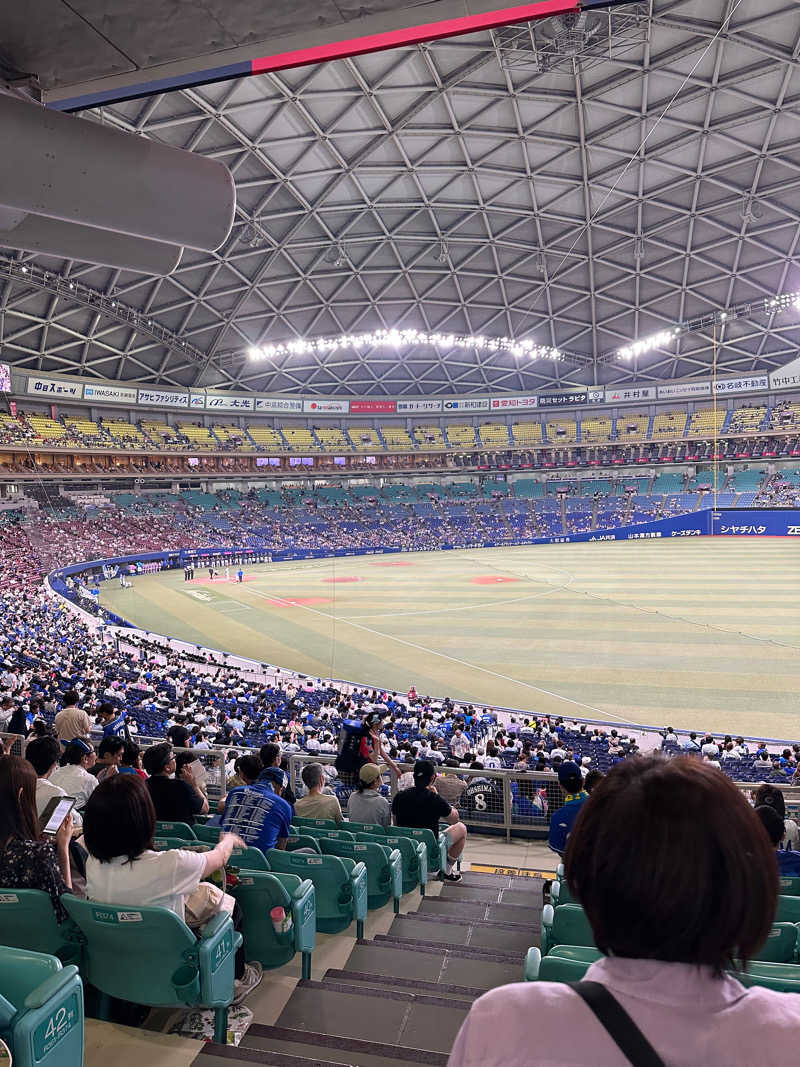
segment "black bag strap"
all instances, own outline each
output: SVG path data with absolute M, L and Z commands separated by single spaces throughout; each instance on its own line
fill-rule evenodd
M 572 989 L 582 998 L 632 1065 L 632 1067 L 666 1067 L 664 1062 L 622 1006 L 603 984 L 592 981 L 584 981 L 570 984 Z

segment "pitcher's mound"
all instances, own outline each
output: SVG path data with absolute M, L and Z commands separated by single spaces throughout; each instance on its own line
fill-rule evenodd
M 514 577 L 510 577 L 498 575 L 485 575 L 481 576 L 477 576 L 470 579 L 471 584 L 485 585 L 496 584 L 501 584 L 520 581 L 520 579 Z

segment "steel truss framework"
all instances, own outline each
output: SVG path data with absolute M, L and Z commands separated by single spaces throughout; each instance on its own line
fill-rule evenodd
M 651 0 L 649 33 L 642 45 L 604 63 L 547 73 L 504 64 L 489 33 L 119 104 L 84 117 L 223 160 L 235 175 L 238 199 L 236 224 L 228 243 L 214 255 L 187 251 L 173 276 L 156 278 L 37 257 L 35 266 L 59 279 L 49 286 L 17 272 L 0 272 L 0 308 L 3 356 L 20 367 L 150 383 L 379 396 L 540 389 L 587 383 L 623 383 L 709 374 L 713 346 L 711 329 L 684 334 L 670 347 L 622 364 L 608 357 L 623 344 L 716 310 L 800 289 L 796 258 L 800 233 L 800 7 L 791 0 Z M 520 358 L 506 351 L 366 350 L 280 357 L 254 364 L 245 357 L 249 345 L 391 328 L 529 339 L 581 357 L 561 362 Z M 800 330 L 796 313 L 768 313 L 726 322 L 717 328 L 719 372 L 764 372 L 796 357 Z M 137 314 L 113 315 L 108 302 L 72 299 L 69 279 L 116 299 Z M 142 327 L 151 319 L 163 333 Z

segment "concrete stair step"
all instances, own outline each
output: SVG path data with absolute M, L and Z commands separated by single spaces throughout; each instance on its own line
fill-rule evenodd
M 242 1043 L 236 1051 L 222 1046 L 206 1046 L 206 1049 L 220 1049 L 227 1054 L 219 1059 L 219 1066 L 223 1067 L 223 1058 L 228 1060 L 240 1058 L 247 1062 L 287 1067 L 315 1067 L 316 1065 L 345 1064 L 349 1067 L 412 1067 L 418 1063 L 429 1067 L 446 1067 L 448 1054 L 417 1049 L 394 1047 L 382 1041 L 362 1040 L 309 1031 L 302 1032 L 279 1026 L 252 1024 L 245 1035 Z M 216 1060 L 197 1059 L 195 1067 L 218 1067 Z M 244 1053 L 243 1057 L 229 1055 L 233 1051 Z M 284 1065 L 281 1057 L 285 1057 L 289 1062 Z
M 451 900 L 431 897 L 424 900 L 415 914 L 442 916 L 448 916 L 465 919 L 494 921 L 521 924 L 536 930 L 540 929 L 541 907 L 529 907 L 504 902 L 492 903 L 461 901 L 456 902 Z
M 528 948 L 539 939 L 539 924 L 516 924 L 505 922 L 463 919 L 417 913 L 395 916 L 388 933 L 406 940 L 414 940 L 433 945 L 471 947 L 503 952 L 525 954 Z
M 442 997 L 452 1000 L 471 1001 L 482 995 L 486 990 L 475 987 L 389 975 L 361 972 L 344 969 L 329 969 L 325 974 L 323 982 L 333 981 L 346 983 L 352 986 L 362 986 L 369 989 L 387 989 Z
M 390 975 L 397 978 L 456 986 L 485 991 L 520 979 L 521 973 L 520 957 L 516 954 L 491 953 L 465 948 L 444 948 L 415 943 L 368 941 L 358 941 L 345 964 L 345 970 L 381 976 Z
M 463 887 L 459 884 L 446 884 L 439 895 L 428 899 L 435 900 L 514 904 L 529 907 L 536 907 L 540 912 L 543 903 L 541 882 L 535 886 L 521 889 L 505 888 L 500 889 L 476 887 Z
M 277 1021 L 278 1026 L 301 1032 L 308 1030 L 332 1036 L 368 1041 L 380 1040 L 385 1045 L 434 1052 L 449 1053 L 458 1031 L 471 1005 L 471 1000 L 459 1001 L 438 996 L 383 989 L 367 989 L 360 985 L 328 980 L 323 981 L 301 980 Z

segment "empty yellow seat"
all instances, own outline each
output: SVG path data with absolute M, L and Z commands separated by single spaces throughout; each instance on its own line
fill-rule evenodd
M 249 435 L 259 448 L 266 451 L 280 451 L 285 450 L 286 445 L 281 437 L 280 432 L 272 427 L 264 425 L 248 425 L 247 430 Z
M 531 446 L 541 444 L 542 440 L 542 426 L 540 422 L 530 421 L 514 423 L 511 428 L 514 443 L 519 446 Z
M 348 429 L 347 433 L 354 449 L 358 452 L 367 452 L 382 451 L 383 447 L 381 443 L 376 430 L 370 427 L 353 427 Z
M 478 430 L 481 445 L 488 448 L 508 448 L 510 443 L 508 426 L 504 424 L 488 423 L 480 426 Z
M 457 448 L 468 448 L 476 446 L 475 428 L 473 426 L 464 424 L 447 424 L 446 429 L 447 437 L 450 447 Z
M 392 451 L 412 451 L 414 446 L 410 436 L 404 427 L 385 426 L 381 428 L 381 433 L 385 442 L 387 450 Z
M 352 450 L 352 445 L 341 428 L 337 427 L 327 427 L 325 428 L 316 428 L 315 432 L 319 441 L 324 451 L 329 452 L 348 452 Z
M 419 447 L 431 449 L 444 449 L 446 446 L 441 428 L 437 426 L 418 426 L 413 429 L 414 439 Z
M 679 437 L 683 435 L 686 427 L 687 413 L 678 411 L 671 411 L 658 414 L 654 417 L 652 431 L 652 438 L 655 439 L 666 437 Z
M 692 414 L 689 429 L 689 436 L 704 436 L 713 435 L 715 428 L 718 432 L 725 419 L 726 413 L 726 409 L 720 406 L 715 412 L 713 408 L 702 409 Z
M 189 441 L 189 447 L 198 450 L 213 450 L 218 448 L 218 443 L 208 428 L 204 426 L 200 426 L 189 423 L 179 422 L 177 428 L 179 433 Z
M 612 427 L 612 419 L 609 417 L 596 417 L 585 419 L 581 421 L 581 438 L 583 443 L 604 442 L 609 441 L 611 437 Z
M 287 427 L 283 426 L 281 430 L 291 450 L 297 452 L 301 452 L 307 454 L 320 451 L 320 447 L 315 440 L 313 434 L 309 429 L 301 427 Z
M 627 413 L 617 418 L 616 423 L 617 439 L 620 441 L 635 441 L 644 439 L 646 437 L 649 425 L 649 417 L 647 414 L 635 413 Z
M 576 441 L 577 435 L 577 425 L 575 421 L 561 420 L 557 420 L 547 423 L 547 438 L 550 443 L 571 443 Z
M 729 432 L 733 433 L 754 432 L 760 429 L 766 415 L 766 406 L 745 406 L 738 409 L 733 412 L 729 426 Z

